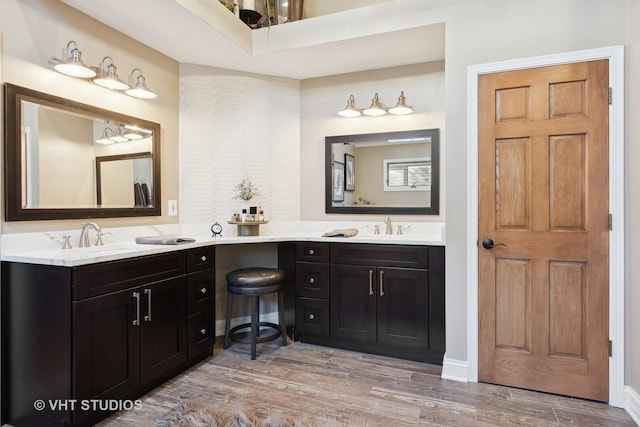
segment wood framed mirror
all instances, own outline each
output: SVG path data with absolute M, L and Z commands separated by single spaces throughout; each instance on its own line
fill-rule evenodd
M 5 153 L 5 221 L 12 221 L 149 216 L 161 216 L 160 125 L 152 122 L 6 83 L 4 87 Z M 147 164 L 144 181 L 147 186 L 149 203 L 123 203 L 127 198 L 112 198 L 113 202 L 102 200 L 99 165 L 106 158 L 136 158 L 145 157 Z M 121 184 L 122 191 L 134 195 L 136 181 L 133 177 L 129 186 Z
M 414 130 L 365 134 L 331 136 L 325 137 L 325 213 L 362 214 L 398 214 L 439 215 L 439 129 Z

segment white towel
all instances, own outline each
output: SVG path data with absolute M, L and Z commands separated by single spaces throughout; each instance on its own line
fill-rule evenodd
M 168 245 L 173 245 L 187 243 L 191 243 L 196 241 L 194 238 L 182 237 L 167 235 L 161 235 L 157 236 L 148 236 L 136 237 L 135 241 L 139 244 L 145 244 Z
M 351 228 L 347 229 L 337 229 L 327 232 L 322 235 L 322 237 L 352 237 L 357 235 L 358 234 L 358 230 L 354 228 Z

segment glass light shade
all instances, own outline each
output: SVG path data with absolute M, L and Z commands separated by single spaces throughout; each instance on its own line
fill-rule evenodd
M 403 115 L 412 114 L 414 111 L 411 106 L 406 105 L 406 99 L 402 90 L 400 96 L 398 99 L 398 103 L 392 108 L 388 112 L 395 115 Z
M 144 76 L 141 74 L 136 77 L 136 84 L 130 88 L 124 91 L 129 96 L 145 99 L 153 99 L 157 97 L 157 95 L 147 87 Z M 131 74 L 129 80 L 129 84 L 132 84 L 133 73 L 139 69 L 134 69 Z
M 67 45 L 65 50 L 67 59 L 63 60 L 53 57 L 49 62 L 54 65 L 55 70 L 63 74 L 75 77 L 86 78 L 90 78 L 96 76 L 96 72 L 84 64 L 81 58 L 81 53 L 77 47 L 75 41 L 70 41 Z M 69 50 L 70 45 L 76 45 L 73 49 Z
M 353 117 L 359 117 L 361 114 L 361 112 L 355 108 L 355 100 L 353 96 L 354 95 L 351 95 L 348 100 L 346 105 L 344 109 L 338 112 L 338 114 L 342 117 L 352 118 Z
M 378 117 L 376 116 L 381 116 L 387 114 L 387 110 L 383 108 L 383 107 L 379 100 L 377 92 L 374 96 L 374 97 L 370 106 L 366 109 L 363 112 L 364 115 Z
M 129 140 L 137 140 L 145 138 L 138 132 L 134 130 L 128 130 L 122 135 Z
M 109 89 L 118 90 L 124 90 L 130 88 L 126 83 L 119 79 L 117 75 L 117 67 L 112 63 L 107 66 L 107 71 L 104 70 L 103 64 L 105 59 L 112 59 L 107 56 L 103 61 L 98 69 L 98 73 L 96 77 L 92 80 L 95 84 Z
M 96 143 L 104 145 L 107 145 L 115 143 L 116 141 L 111 140 L 109 136 L 113 134 L 113 132 L 111 128 L 105 128 L 101 137 L 95 141 Z

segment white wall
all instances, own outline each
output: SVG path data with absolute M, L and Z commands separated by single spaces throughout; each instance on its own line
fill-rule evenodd
M 264 210 L 268 220 L 294 221 L 299 219 L 300 169 L 299 107 L 300 94 L 298 81 L 201 66 L 183 64 L 181 68 L 180 97 L 180 222 L 194 223 L 219 221 L 225 229 L 233 226 L 226 223 L 234 212 L 238 212 L 243 202 L 235 198 L 235 187 L 243 176 L 250 176 L 260 194 L 251 200 L 251 205 L 260 205 Z

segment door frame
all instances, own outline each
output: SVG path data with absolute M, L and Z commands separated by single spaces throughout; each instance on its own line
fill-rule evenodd
M 508 71 L 605 59 L 609 59 L 609 84 L 612 90 L 614 100 L 609 109 L 609 202 L 613 225 L 609 242 L 609 335 L 612 342 L 612 355 L 609 359 L 609 405 L 624 408 L 624 357 L 625 353 L 624 330 L 624 265 L 625 255 L 624 238 L 625 234 L 624 195 L 624 46 L 614 46 L 594 49 L 475 65 L 469 66 L 467 71 L 468 87 L 467 184 L 468 193 L 467 218 L 468 241 L 467 246 L 467 380 L 471 382 L 478 382 L 478 314 L 478 207 L 478 81 L 480 75 Z

